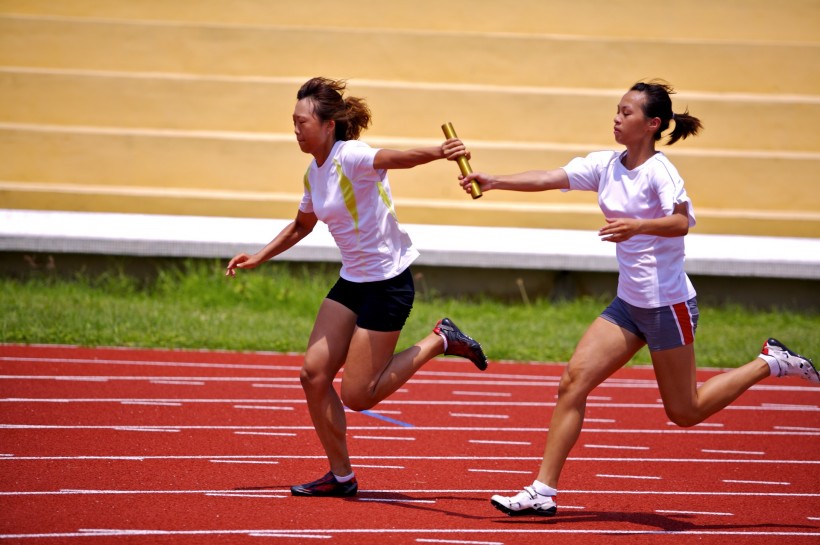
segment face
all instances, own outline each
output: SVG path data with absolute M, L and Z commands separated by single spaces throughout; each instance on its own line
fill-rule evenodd
M 647 135 L 654 139 L 654 134 L 657 129 L 660 120 L 656 118 L 647 118 L 643 112 L 643 105 L 645 101 L 645 95 L 638 91 L 629 91 L 622 98 L 617 107 L 617 112 L 614 120 L 614 127 L 613 131 L 616 142 L 625 145 L 642 141 Z
M 296 138 L 301 150 L 306 153 L 314 154 L 327 148 L 328 141 L 332 143 L 334 136 L 334 121 L 321 121 L 316 115 L 314 111 L 314 101 L 308 97 L 297 101 L 293 115 L 294 131 Z

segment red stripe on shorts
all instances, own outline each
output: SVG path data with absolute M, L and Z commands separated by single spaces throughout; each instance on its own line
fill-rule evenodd
M 694 343 L 694 334 L 691 316 L 687 302 L 682 302 L 672 306 L 673 312 L 675 315 L 684 346 Z

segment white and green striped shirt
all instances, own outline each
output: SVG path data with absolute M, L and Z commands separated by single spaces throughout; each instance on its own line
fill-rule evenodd
M 369 282 L 393 278 L 405 270 L 419 255 L 406 232 L 400 226 L 395 213 L 386 170 L 374 170 L 373 163 L 377 150 L 360 141 L 336 141 L 327 159 L 320 168 L 313 160 L 304 176 L 304 193 L 299 209 L 303 212 L 315 214 L 320 221 L 325 222 L 341 253 L 342 260 L 341 277 L 352 282 Z

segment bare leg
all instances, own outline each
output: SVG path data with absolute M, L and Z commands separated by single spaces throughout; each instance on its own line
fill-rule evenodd
M 640 338 L 612 323 L 600 317 L 595 320 L 582 337 L 561 378 L 557 403 L 553 413 L 548 434 L 546 447 L 537 480 L 553 488 L 557 488 L 560 474 L 564 464 L 582 429 L 587 397 L 592 390 L 628 362 L 644 344 Z
M 730 404 L 749 388 L 769 375 L 770 371 L 766 362 L 758 358 L 740 367 L 712 377 L 698 388 L 695 373 L 696 367 L 694 345 L 688 345 L 674 349 L 652 352 L 653 365 L 666 412 L 672 422 L 680 426 L 694 426 Z
M 431 333 L 414 345 L 394 355 L 394 351 L 401 331 L 381 332 L 363 329 L 356 327 L 349 346 L 341 390 L 342 398 L 346 406 L 353 410 L 361 411 L 371 408 L 386 398 L 407 382 L 424 364 L 434 357 L 443 353 L 445 344 L 439 335 Z
M 356 315 L 344 306 L 334 301 L 325 299 L 320 307 L 308 344 L 303 368 L 300 377 L 313 425 L 328 457 L 331 471 L 337 475 L 344 476 L 352 472 L 346 441 L 346 419 L 343 405 L 333 385 L 333 381 L 345 361 L 351 336 L 355 327 Z

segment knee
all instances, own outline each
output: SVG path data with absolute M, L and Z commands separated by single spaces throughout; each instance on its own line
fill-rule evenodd
M 560 379 L 558 387 L 558 395 L 560 398 L 575 397 L 581 396 L 584 400 L 592 388 L 588 387 L 583 373 L 573 368 L 573 365 L 568 365 L 565 369 Z
M 327 388 L 332 387 L 333 377 L 329 377 L 324 371 L 318 368 L 305 364 L 300 371 L 300 380 L 303 390 L 308 391 L 314 391 Z
M 377 404 L 368 396 L 348 391 L 343 387 L 342 389 L 341 398 L 345 407 L 353 411 L 358 412 L 368 410 L 374 407 Z
M 686 428 L 694 426 L 700 423 L 702 419 L 697 416 L 694 411 L 685 409 L 665 407 L 665 411 L 671 422 L 680 427 Z

